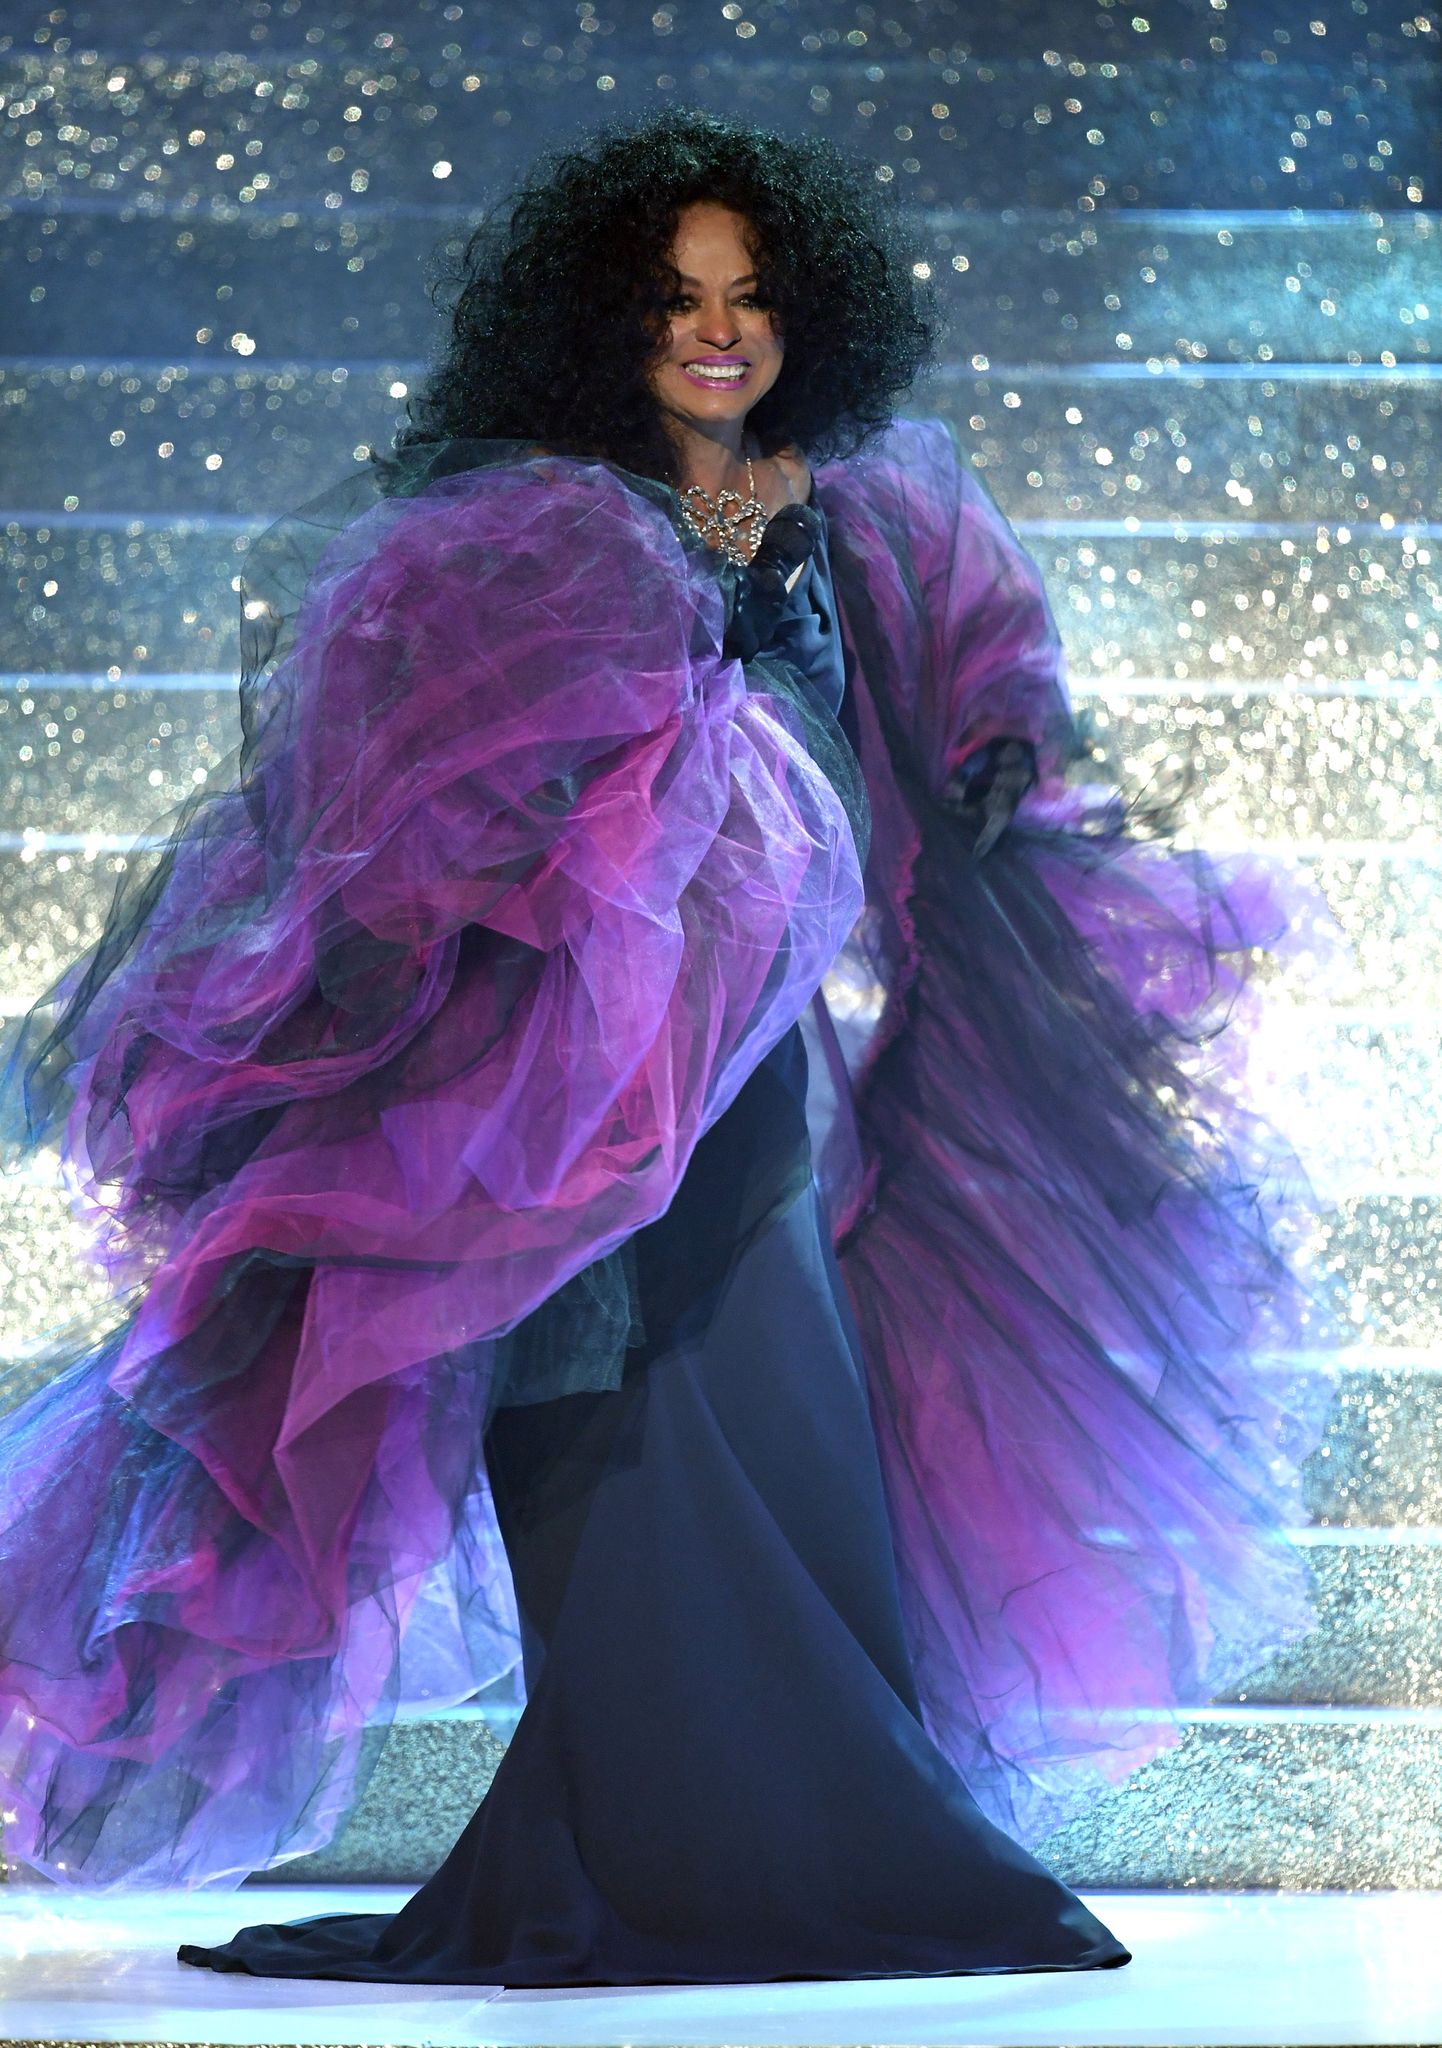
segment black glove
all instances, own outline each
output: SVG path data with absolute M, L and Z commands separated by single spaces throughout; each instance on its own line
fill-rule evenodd
M 723 641 L 723 653 L 745 661 L 751 659 L 766 645 L 788 598 L 788 580 L 813 554 L 819 541 L 820 521 L 815 510 L 800 504 L 787 504 L 769 517 L 755 554 L 737 573 L 735 607 Z
M 1011 820 L 1022 797 L 1038 780 L 1036 749 L 1030 740 L 1006 735 L 991 738 L 960 765 L 941 800 L 945 808 L 968 826 L 973 836 L 971 850 L 979 857 L 989 851 Z

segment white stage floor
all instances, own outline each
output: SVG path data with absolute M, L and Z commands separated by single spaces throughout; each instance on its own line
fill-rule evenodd
M 1204 2043 L 1209 2048 L 1301 2048 L 1442 2043 L 1442 1893 L 1307 1894 L 1089 1893 L 1086 1900 L 1135 1952 L 1130 1966 L 1103 1972 L 724 1987 L 654 1987 L 535 1992 L 296 1983 L 214 1975 L 175 1962 L 177 1941 L 222 1939 L 242 1923 L 346 1910 L 394 1910 L 405 1892 L 364 1886 L 324 1892 L 290 1887 L 252 1888 L 240 1894 L 75 1896 L 25 1886 L 0 1889 L 0 2040 L 257 2044 L 435 2044 L 605 2044 L 858 2044 L 879 2043 L 1089 2044 L 1089 2048 Z

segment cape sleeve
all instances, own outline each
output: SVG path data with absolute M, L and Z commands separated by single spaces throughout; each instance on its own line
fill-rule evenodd
M 113 915 L 101 942 L 12 1036 L 4 1112 L 27 1147 L 57 1141 L 116 1287 L 144 1285 L 128 1319 L 7 1420 L 0 1441 L 0 1738 L 15 1852 L 53 1870 L 59 1839 L 88 1878 L 238 1874 L 323 1840 L 355 1771 L 332 1751 L 382 1710 L 408 1594 L 450 1549 L 474 1486 L 493 1337 L 667 1206 L 697 1140 L 809 1001 L 862 905 L 856 790 L 838 790 L 812 756 L 799 691 L 723 656 L 721 592 L 661 513 L 601 466 L 535 462 L 453 475 L 372 507 L 334 537 L 309 580 L 287 653 L 249 697 L 241 774 L 182 821 L 155 876 Z
M 865 562 L 869 617 L 852 619 L 853 630 L 867 632 L 866 665 L 888 678 L 887 707 L 911 762 L 934 795 L 945 787 L 962 763 L 997 737 L 1024 737 L 1037 749 L 1043 782 L 1059 777 L 1070 751 L 1073 727 L 1064 651 L 1039 569 L 968 464 L 947 421 L 898 420 L 868 452 L 819 472 L 820 488 L 836 502 L 852 555 Z
M 990 1817 L 1031 1846 L 1181 1736 L 1183 1710 L 1233 1688 L 1312 1621 L 1309 1572 L 1288 1531 L 1306 1518 L 1301 1465 L 1320 1437 L 1333 1388 L 1327 1356 L 1346 1335 L 1325 1277 L 1306 1268 L 1319 1206 L 1286 1136 L 1259 1115 L 1247 1059 L 1260 1003 L 1256 964 L 1297 956 L 1311 972 L 1341 941 L 1320 891 L 1289 863 L 1185 847 L 1164 807 L 1064 775 L 1073 747 L 1058 638 L 1037 570 L 939 422 L 899 422 L 865 455 L 821 472 L 874 822 L 866 920 L 841 961 L 853 985 L 873 966 L 884 1001 L 853 1077 L 863 1181 L 839 1250 L 861 1328 L 909 1635 L 928 1725 Z M 1033 741 L 1043 773 L 991 850 L 979 857 L 944 791 L 960 760 L 1002 734 Z

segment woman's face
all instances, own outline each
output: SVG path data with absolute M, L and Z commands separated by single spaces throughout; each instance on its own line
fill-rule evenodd
M 767 308 L 756 297 L 755 259 L 746 244 L 744 218 L 720 203 L 707 201 L 688 205 L 680 213 L 670 256 L 682 280 L 669 311 L 669 326 L 648 376 L 661 407 L 689 426 L 714 436 L 741 418 L 776 381 L 784 353 Z

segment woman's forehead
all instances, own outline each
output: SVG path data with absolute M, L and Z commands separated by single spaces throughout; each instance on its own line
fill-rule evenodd
M 749 259 L 745 218 L 721 202 L 700 200 L 683 207 L 678 217 L 672 248 L 673 258 L 683 270 L 689 265 L 723 266 L 740 256 Z

